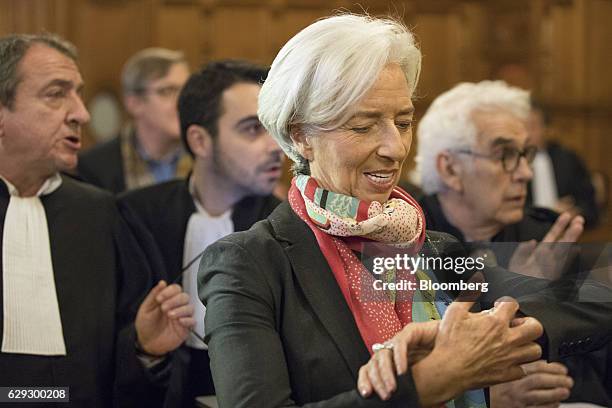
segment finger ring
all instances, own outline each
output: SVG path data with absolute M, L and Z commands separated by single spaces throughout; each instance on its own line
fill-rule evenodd
M 380 350 L 386 349 L 391 350 L 393 349 L 393 343 L 389 341 L 387 341 L 383 343 L 376 343 L 372 345 L 372 349 L 374 353 Z

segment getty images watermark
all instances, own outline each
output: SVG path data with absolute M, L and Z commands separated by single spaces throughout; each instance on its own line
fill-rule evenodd
M 372 258 L 372 271 L 375 277 L 372 286 L 375 291 L 412 291 L 416 290 L 427 291 L 469 291 L 488 292 L 488 283 L 480 281 L 474 282 L 462 279 L 450 282 L 438 282 L 429 278 L 425 279 L 420 278 L 415 280 L 405 279 L 386 280 L 384 276 L 391 271 L 397 273 L 396 277 L 402 276 L 402 272 L 414 275 L 419 271 L 449 271 L 459 275 L 481 271 L 485 269 L 485 256 L 467 257 L 411 256 L 407 254 L 396 254 L 395 256 L 379 257 Z
M 460 244 L 456 242 L 439 242 L 427 243 L 416 253 L 410 252 L 410 246 L 387 246 L 376 243 L 365 243 L 356 250 L 364 267 L 359 280 L 358 295 L 362 300 L 376 302 L 386 301 L 441 302 L 451 301 L 462 292 L 471 295 L 480 294 L 479 301 L 492 302 L 503 296 L 518 298 L 535 294 L 546 297 L 546 302 L 612 302 L 612 243 L 540 243 L 535 247 L 529 242 L 479 243 Z M 509 285 L 508 282 L 522 283 Z

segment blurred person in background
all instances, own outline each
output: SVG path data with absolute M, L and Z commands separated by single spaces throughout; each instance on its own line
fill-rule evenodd
M 148 48 L 138 52 L 127 61 L 122 72 L 122 85 L 124 105 L 131 119 L 116 138 L 93 147 L 79 156 L 78 174 L 85 181 L 115 193 L 169 180 L 176 177 L 183 178 L 190 172 L 192 163 L 190 155 L 186 153 L 181 143 L 177 103 L 179 92 L 189 76 L 189 67 L 182 52 L 159 48 Z
M 560 213 L 567 212 L 584 216 L 586 228 L 592 228 L 597 224 L 599 216 L 595 197 L 595 193 L 590 174 L 582 159 L 574 152 L 547 138 L 550 128 L 550 117 L 544 106 L 533 99 L 527 123 L 527 129 L 530 140 L 538 149 L 532 165 L 533 178 L 529 184 L 527 202 L 534 206 L 548 208 Z

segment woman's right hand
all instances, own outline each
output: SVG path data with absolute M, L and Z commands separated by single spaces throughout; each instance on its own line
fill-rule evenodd
M 540 323 L 532 318 L 514 318 L 519 306 L 514 299 L 506 298 L 502 301 L 498 301 L 493 309 L 478 313 L 468 312 L 474 302 L 454 302 L 447 310 L 442 321 L 409 324 L 390 341 L 394 348 L 380 350 L 373 355 L 368 363 L 361 368 L 359 373 L 358 388 L 362 395 L 367 397 L 374 391 L 383 399 L 388 399 L 396 388 L 396 374 L 403 374 L 410 366 L 422 406 L 435 406 L 445 402 L 465 391 L 521 378 L 525 375 L 520 365 L 538 359 L 541 354 L 541 347 L 533 342 L 542 335 L 543 329 Z
M 466 390 L 490 386 L 498 383 L 516 380 L 526 376 L 520 365 L 539 359 L 541 355 L 541 347 L 534 342 L 543 334 L 543 326 L 535 319 L 530 317 L 514 319 L 520 305 L 512 298 L 503 298 L 498 301 L 493 309 L 477 313 L 469 313 L 474 302 L 455 302 L 448 308 L 440 325 L 434 348 L 428 356 L 412 367 L 413 377 L 423 406 L 437 405 L 453 398 Z

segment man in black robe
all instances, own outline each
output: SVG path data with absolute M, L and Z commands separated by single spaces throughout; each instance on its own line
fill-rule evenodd
M 531 141 L 538 149 L 532 168 L 534 175 L 528 186 L 527 203 L 541 207 L 550 208 L 560 213 L 567 211 L 582 215 L 585 220 L 586 227 L 591 228 L 597 225 L 599 214 L 599 210 L 595 198 L 595 190 L 591 180 L 591 175 L 585 163 L 575 152 L 548 138 L 551 122 L 549 113 L 544 105 L 532 99 L 531 104 L 531 111 L 527 123 L 527 128 Z
M 160 282 L 151 290 L 152 275 L 139 247 L 122 220 L 111 194 L 59 174 L 75 168 L 81 141 L 80 127 L 90 119 L 80 95 L 83 84 L 76 62 L 76 51 L 72 45 L 52 35 L 11 35 L 0 40 L 0 243 L 1 249 L 0 308 L 0 385 L 7 387 L 69 387 L 69 407 L 139 406 L 143 401 L 139 398 L 154 388 L 152 381 L 163 375 L 165 354 L 181 344 L 193 324 L 192 309 L 180 287 Z
M 188 180 L 175 180 L 128 193 L 120 199 L 121 210 L 135 231 L 139 231 L 138 240 L 156 265 L 154 269 L 163 274 L 158 278 L 179 282 L 191 296 L 195 305 L 196 332 L 199 337 L 192 335 L 172 356 L 172 373 L 165 403 L 166 407 L 193 407 L 195 396 L 214 394 L 206 344 L 201 339 L 204 335 L 204 308 L 197 295 L 196 275 L 201 253 L 211 243 L 232 232 L 246 230 L 256 221 L 266 218 L 280 201 L 271 194 L 280 177 L 282 165 L 281 149 L 259 122 L 257 115 L 257 100 L 261 84 L 267 75 L 267 69 L 244 61 L 220 61 L 211 63 L 190 77 L 179 96 L 179 113 L 184 144 L 194 159 L 194 170 Z

